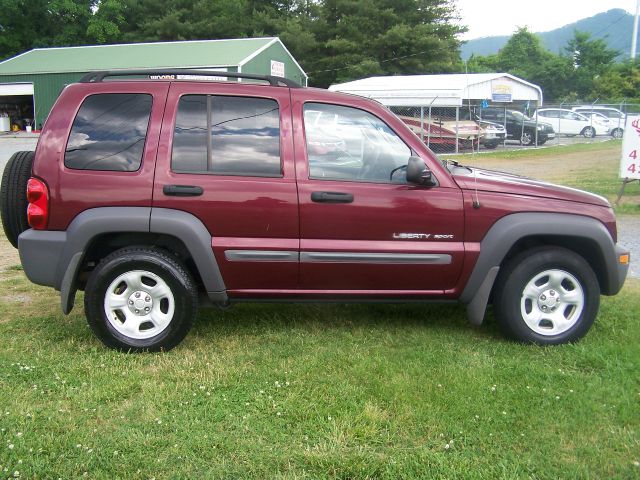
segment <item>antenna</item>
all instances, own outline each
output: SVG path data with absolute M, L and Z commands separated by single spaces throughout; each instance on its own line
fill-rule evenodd
M 482 206 L 479 201 L 477 185 L 477 169 L 473 167 L 474 179 L 474 188 L 475 198 L 472 204 L 474 209 L 478 209 Z M 470 120 L 472 118 L 471 113 L 471 102 L 469 92 L 469 85 L 468 74 L 467 63 L 466 59 L 464 63 L 465 67 L 466 93 L 468 102 L 469 116 Z M 479 129 L 478 132 L 478 151 L 480 147 L 480 125 L 478 124 Z M 472 148 L 472 155 L 475 156 L 475 149 Z M 640 2 L 640 0 L 637 1 Z

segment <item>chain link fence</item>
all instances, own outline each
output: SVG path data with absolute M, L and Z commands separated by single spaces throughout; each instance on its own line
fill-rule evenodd
M 640 113 L 640 104 L 619 103 L 615 104 L 572 104 L 568 103 L 550 104 L 537 108 L 530 103 L 508 104 L 499 103 L 491 104 L 474 102 L 467 105 L 458 107 L 427 106 L 421 107 L 389 107 L 392 111 L 413 130 L 430 149 L 437 153 L 464 153 L 509 146 L 539 146 L 549 143 L 579 143 L 599 141 L 609 138 L 622 138 L 627 113 Z

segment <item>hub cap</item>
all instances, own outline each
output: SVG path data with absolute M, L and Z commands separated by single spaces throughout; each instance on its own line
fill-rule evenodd
M 585 301 L 584 291 L 576 277 L 566 271 L 554 269 L 550 269 L 539 273 L 528 282 L 523 291 L 521 301 L 521 315 L 529 328 L 540 335 L 551 336 L 560 334 L 572 328 L 580 317 L 584 307 Z
M 174 297 L 169 286 L 161 277 L 149 271 L 135 270 L 119 275 L 108 287 L 105 295 L 104 306 L 106 316 L 110 323 L 120 334 L 133 339 L 146 339 L 157 335 L 166 329 L 172 320 L 175 308 Z

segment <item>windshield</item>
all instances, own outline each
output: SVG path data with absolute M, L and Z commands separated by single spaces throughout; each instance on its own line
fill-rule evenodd
M 511 111 L 514 117 L 520 120 L 531 120 L 531 118 L 518 111 L 514 110 L 515 111 Z

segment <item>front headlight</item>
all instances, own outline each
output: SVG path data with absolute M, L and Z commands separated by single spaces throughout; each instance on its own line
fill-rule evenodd
M 538 125 L 537 128 L 538 131 L 543 131 L 544 129 L 544 125 Z

